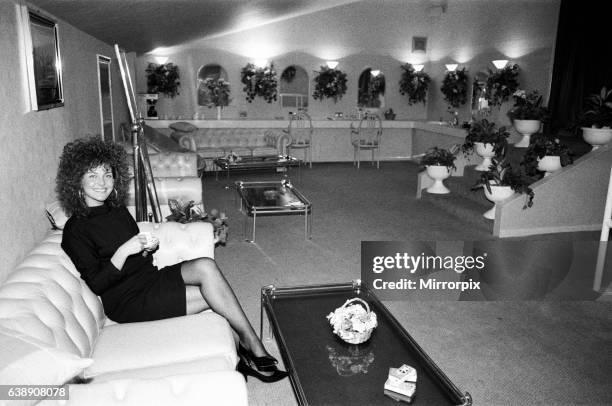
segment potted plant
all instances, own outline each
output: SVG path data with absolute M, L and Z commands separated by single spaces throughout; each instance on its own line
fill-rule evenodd
M 424 104 L 426 103 L 426 98 L 429 84 L 431 80 L 430 76 L 426 73 L 422 71 L 416 72 L 412 64 L 406 63 L 401 66 L 403 72 L 399 84 L 399 91 L 401 95 L 408 95 L 408 105 L 416 104 L 420 102 Z
M 450 108 L 457 108 L 463 105 L 467 102 L 468 78 L 466 68 L 453 71 L 446 72 L 441 88 L 441 91 L 444 96 L 444 100 L 448 103 Z
M 210 77 L 200 82 L 199 89 L 199 93 L 206 95 L 205 99 L 206 105 L 210 108 L 217 107 L 217 119 L 221 118 L 221 108 L 229 105 L 230 99 L 230 83 L 222 78 L 216 79 Z
M 502 201 L 510 197 L 515 193 L 526 195 L 526 201 L 523 210 L 533 205 L 534 192 L 529 186 L 529 179 L 519 170 L 514 170 L 508 162 L 504 159 L 499 160 L 493 157 L 489 170 L 481 174 L 479 182 L 475 185 L 473 189 L 484 188 L 484 192 L 487 199 L 493 202 L 495 206 L 483 214 L 484 218 L 494 219 L 495 215 L 495 208 L 498 202 Z
M 246 86 L 242 87 L 246 94 L 246 100 L 250 103 L 258 96 L 264 98 L 269 104 L 277 100 L 277 74 L 272 63 L 269 67 L 256 67 L 251 62 L 241 69 L 241 82 Z
M 510 97 L 519 87 L 518 77 L 519 71 L 519 67 L 516 63 L 494 71 L 489 69 L 489 74 L 486 82 L 485 97 L 490 105 L 500 107 L 502 103 L 507 101 Z
M 172 98 L 179 94 L 180 78 L 178 66 L 174 65 L 173 63 L 161 64 L 149 63 L 146 70 L 147 76 L 147 93 L 161 93 Z
M 584 140 L 593 146 L 593 150 L 602 145 L 606 144 L 612 140 L 612 89 L 609 90 L 604 86 L 598 94 L 592 94 L 587 97 L 584 110 L 581 116 L 581 122 Z
M 194 201 L 184 202 L 180 199 L 168 199 L 168 203 L 171 214 L 165 218 L 168 221 L 183 223 L 181 224 L 200 221 L 207 222 L 213 224 L 214 235 L 216 242 L 224 246 L 227 241 L 229 225 L 228 227 L 226 214 L 215 209 L 210 210 L 210 213 L 206 213 L 201 203 L 195 203 Z
M 542 106 L 543 98 L 536 89 L 528 93 L 520 88 L 511 95 L 514 99 L 514 106 L 506 113 L 512 122 L 514 127 L 524 137 L 513 146 L 526 149 L 530 144 L 530 136 L 540 130 L 542 122 L 548 120 L 549 115 L 547 107 Z
M 368 80 L 364 82 L 364 88 L 360 89 L 358 96 L 358 106 L 363 107 L 368 111 L 374 111 L 381 107 L 381 100 L 380 95 L 385 93 L 385 76 L 380 72 L 374 75 L 370 69 L 367 75 Z
M 321 70 L 318 71 L 314 79 L 315 87 L 313 94 L 313 99 L 322 101 L 325 98 L 332 98 L 336 103 L 347 92 L 347 74 L 337 69 L 333 69 L 325 66 L 321 66 Z
M 530 145 L 525 154 L 521 163 L 528 175 L 532 176 L 541 171 L 545 172 L 545 177 L 551 173 L 573 163 L 573 151 L 567 146 L 561 143 L 559 139 L 543 134 L 539 134 L 534 136 Z
M 485 118 L 473 122 L 468 129 L 468 133 L 462 146 L 462 150 L 466 154 L 473 152 L 475 148 L 477 154 L 483 158 L 483 162 L 474 169 L 479 171 L 488 171 L 492 158 L 496 156 L 504 156 L 508 144 L 507 141 L 509 134 L 504 126 L 497 128 L 495 122 L 490 122 Z
M 434 180 L 434 184 L 426 189 L 429 193 L 438 194 L 446 194 L 451 192 L 443 183 L 443 180 L 449 177 L 452 170 L 457 170 L 454 162 L 456 158 L 455 154 L 446 149 L 442 149 L 437 147 L 433 147 L 427 151 L 420 161 L 420 165 L 426 168 L 428 176 Z

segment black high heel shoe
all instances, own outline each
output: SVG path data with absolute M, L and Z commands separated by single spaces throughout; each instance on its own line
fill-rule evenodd
M 276 382 L 283 379 L 288 376 L 288 372 L 280 370 L 276 366 L 278 362 L 275 358 L 271 356 L 255 357 L 253 353 L 240 345 L 239 346 L 238 353 L 240 357 L 240 360 L 237 367 L 238 372 L 242 373 L 246 381 L 248 376 L 252 376 L 262 381 L 268 383 Z M 264 374 L 260 372 L 269 372 L 272 374 Z

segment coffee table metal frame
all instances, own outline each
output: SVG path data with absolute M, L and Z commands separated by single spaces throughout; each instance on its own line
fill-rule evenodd
M 235 186 L 240 202 L 240 209 L 245 215 L 243 231 L 246 241 L 255 242 L 257 217 L 263 215 L 279 215 L 300 214 L 304 214 L 305 239 L 310 239 L 312 231 L 312 203 L 298 190 L 292 186 L 285 186 L 299 199 L 302 204 L 301 206 L 259 206 L 250 201 L 248 196 L 246 195 L 245 190 L 251 187 L 260 187 L 273 186 L 281 189 L 283 181 L 262 181 L 252 182 L 236 181 Z M 246 239 L 247 221 L 249 216 L 253 217 L 252 228 L 252 240 Z
M 462 393 L 446 375 L 403 327 L 378 298 L 366 286 L 362 285 L 361 280 L 355 280 L 350 283 L 338 284 L 318 285 L 287 287 L 277 287 L 273 285 L 264 286 L 261 290 L 260 325 L 260 337 L 263 341 L 264 323 L 264 312 L 269 324 L 268 338 L 271 333 L 275 338 L 285 366 L 290 373 L 289 377 L 298 405 L 308 405 L 308 401 L 300 383 L 299 377 L 295 371 L 295 366 L 285 340 L 280 326 L 274 311 L 272 302 L 278 297 L 305 294 L 319 293 L 323 294 L 347 292 L 353 291 L 358 295 L 360 291 L 368 294 L 368 300 L 375 302 L 379 311 L 384 312 L 386 317 L 391 321 L 392 326 L 402 337 L 405 342 L 417 355 L 426 366 L 428 374 L 437 380 L 439 385 L 453 397 L 459 401 L 456 405 L 467 406 L 472 406 L 472 397 L 468 392 Z
M 237 171 L 241 171 L 273 169 L 284 168 L 285 172 L 289 167 L 298 167 L 298 177 L 300 177 L 301 161 L 300 159 L 287 155 L 288 156 L 274 155 L 263 155 L 261 156 L 241 156 L 239 161 L 230 162 L 227 158 L 221 157 L 213 159 L 213 162 L 216 167 L 226 172 L 226 179 L 229 179 L 230 172 Z M 215 180 L 218 180 L 218 171 L 215 171 Z

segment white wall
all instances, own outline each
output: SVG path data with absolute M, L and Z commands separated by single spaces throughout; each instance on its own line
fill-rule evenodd
M 198 67 L 208 63 L 219 63 L 227 70 L 232 87 L 233 103 L 224 113 L 226 118 L 236 118 L 240 110 L 247 110 L 249 118 L 271 118 L 288 115 L 276 104 L 268 104 L 258 98 L 251 105 L 245 101 L 239 71 L 248 62 L 262 56 L 274 62 L 279 75 L 285 67 L 295 63 L 303 66 L 311 76 L 327 60 L 339 60 L 338 68 L 347 73 L 349 90 L 340 102 L 310 100 L 309 111 L 314 118 L 323 118 L 337 111 L 348 112 L 356 108 L 358 76 L 368 65 L 384 72 L 387 81 L 386 104 L 394 109 L 398 119 L 450 119 L 439 91 L 445 70 L 443 64 L 455 62 L 467 67 L 469 75 L 494 66 L 489 62 L 494 59 L 509 59 L 521 66 L 520 80 L 523 87 L 548 92 L 560 0 L 505 1 L 491 0 L 449 1 L 445 10 L 431 7 L 431 1 L 365 0 L 350 4 L 269 24 L 245 31 L 202 40 L 167 50 L 169 61 L 178 65 L 181 72 L 181 94 L 174 99 L 161 99 L 158 111 L 162 114 L 190 118 L 197 112 L 207 114 L 207 119 L 216 116 L 212 110 L 196 107 L 195 83 Z M 425 69 L 432 77 L 428 106 L 418 105 L 409 106 L 397 90 L 401 74 L 400 64 L 408 61 L 414 63 L 426 62 Z M 154 59 L 148 55 L 141 55 L 136 64 L 138 91 L 146 92 L 146 65 Z M 411 52 L 413 35 L 428 37 L 427 54 Z M 467 104 L 461 111 L 461 120 L 469 119 L 470 112 Z M 504 122 L 508 106 L 504 106 L 499 117 Z
M 0 143 L 2 150 L 0 157 L 0 223 L 2 227 L 0 239 L 3 255 L 0 264 L 0 282 L 14 267 L 42 238 L 49 228 L 49 224 L 44 215 L 45 204 L 55 199 L 55 177 L 62 148 L 68 141 L 84 136 L 100 133 L 100 119 L 96 53 L 112 57 L 114 55 L 112 47 L 60 21 L 59 32 L 63 71 L 65 106 L 45 111 L 28 111 L 27 79 L 23 70 L 25 62 L 19 39 L 20 31 L 17 16 L 17 2 L 2 0 L 0 4 L 0 80 L 2 92 L 0 99 Z M 115 67 L 113 71 L 113 86 L 114 112 L 116 123 L 127 120 L 125 101 Z

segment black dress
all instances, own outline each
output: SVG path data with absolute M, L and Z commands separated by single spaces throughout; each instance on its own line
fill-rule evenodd
M 144 257 L 141 253 L 129 256 L 121 270 L 117 269 L 110 260 L 119 246 L 140 232 L 138 226 L 125 207 L 112 207 L 105 205 L 91 208 L 87 216 L 73 216 L 67 221 L 63 232 L 62 247 L 71 259 L 83 279 L 94 293 L 101 297 L 105 313 L 111 320 L 122 323 L 155 320 L 185 315 L 186 309 L 185 285 L 180 270 L 181 264 L 176 264 L 159 270 L 153 265 L 151 253 Z

